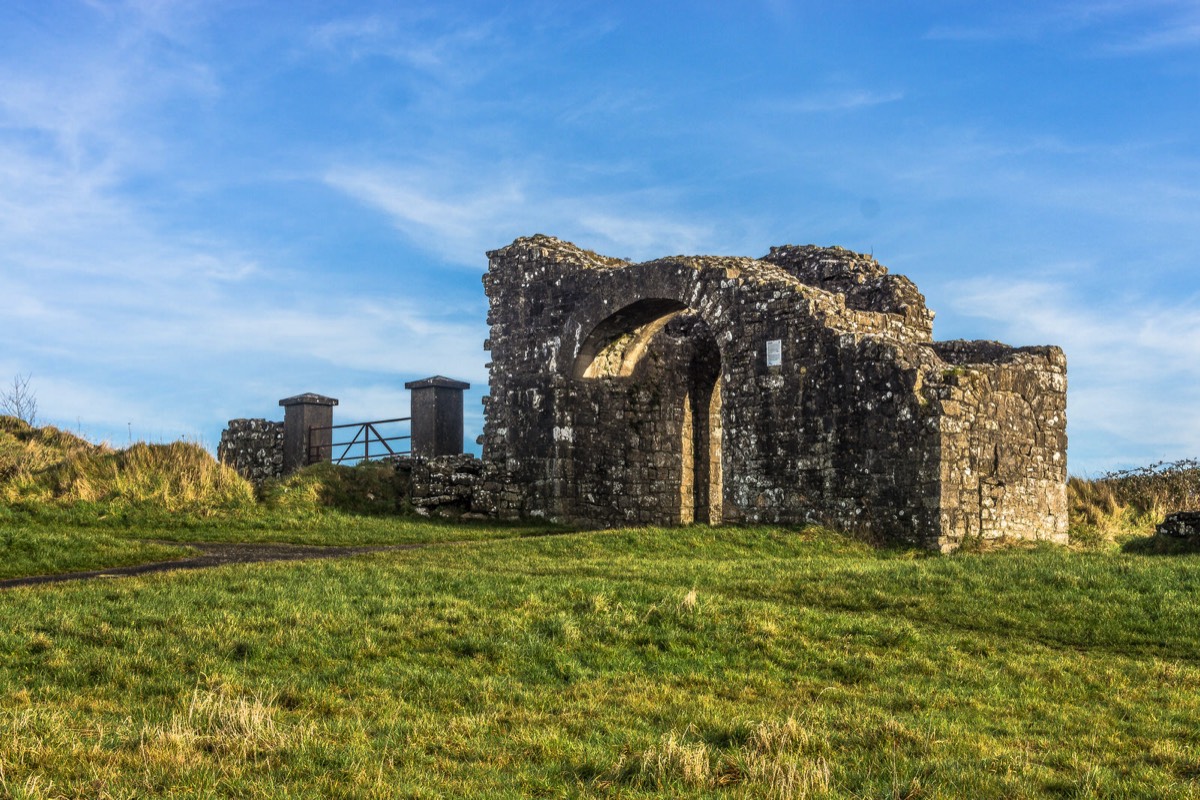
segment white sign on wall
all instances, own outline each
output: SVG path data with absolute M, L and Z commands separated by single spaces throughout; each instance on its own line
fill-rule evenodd
M 766 360 L 767 366 L 780 366 L 782 363 L 782 344 L 780 339 L 768 340 L 766 344 Z

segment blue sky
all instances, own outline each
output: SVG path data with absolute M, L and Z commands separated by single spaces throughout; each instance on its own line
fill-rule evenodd
M 937 314 L 935 336 L 1063 345 L 1069 358 L 1070 470 L 1079 475 L 1200 453 L 1200 2 L 1186 2 L 640 2 L 320 3 L 6 0 L 0 10 L 0 378 L 31 373 L 43 420 L 108 441 L 198 439 L 213 449 L 226 419 L 281 415 L 277 399 L 310 390 L 340 398 L 340 422 L 405 414 L 404 381 L 437 373 L 469 381 L 468 438 L 479 432 L 486 379 L 484 251 L 539 231 L 609 254 L 639 260 L 677 253 L 761 254 L 781 243 L 835 244 L 866 252 L 917 282 Z

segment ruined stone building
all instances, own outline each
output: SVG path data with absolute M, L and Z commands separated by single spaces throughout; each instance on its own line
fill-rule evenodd
M 965 537 L 1066 539 L 1066 363 L 1058 347 L 1011 347 L 988 341 L 932 341 L 932 315 L 915 285 L 869 258 L 840 248 L 780 246 L 761 259 L 734 257 L 673 257 L 637 264 L 598 255 L 554 238 L 535 235 L 489 253 L 490 396 L 486 399 L 483 458 L 491 479 L 489 504 L 504 516 L 537 516 L 596 525 L 743 522 L 794 524 L 816 522 L 941 549 L 955 548 Z

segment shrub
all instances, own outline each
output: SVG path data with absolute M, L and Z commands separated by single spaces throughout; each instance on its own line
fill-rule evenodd
M 159 445 L 139 443 L 123 450 L 114 450 L 105 445 L 94 445 L 71 433 L 52 427 L 35 428 L 13 417 L 0 417 L 0 500 L 9 503 L 99 503 L 162 508 L 168 511 L 202 508 L 235 508 L 254 503 L 252 486 L 229 468 L 216 462 L 210 454 L 194 443 L 179 442 Z
M 368 461 L 352 467 L 325 463 L 310 465 L 283 479 L 265 483 L 261 497 L 269 507 L 288 509 L 311 509 L 321 507 L 362 514 L 391 514 L 403 510 L 407 494 L 403 480 L 391 463 L 386 461 Z
M 1072 540 L 1087 544 L 1109 541 L 1152 533 L 1155 526 L 1166 514 L 1175 511 L 1200 508 L 1200 461 L 1190 459 L 1107 473 L 1095 479 L 1071 477 L 1067 486 Z

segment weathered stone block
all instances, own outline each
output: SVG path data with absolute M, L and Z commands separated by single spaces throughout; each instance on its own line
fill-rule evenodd
M 1182 511 L 1168 514 L 1161 523 L 1157 526 L 1156 533 L 1169 536 L 1184 538 L 1200 537 L 1200 511 Z
M 246 479 L 257 485 L 270 478 L 279 477 L 282 472 L 284 433 L 283 423 L 260 419 L 236 419 L 230 421 L 222 434 L 218 447 L 218 460 L 234 469 Z

